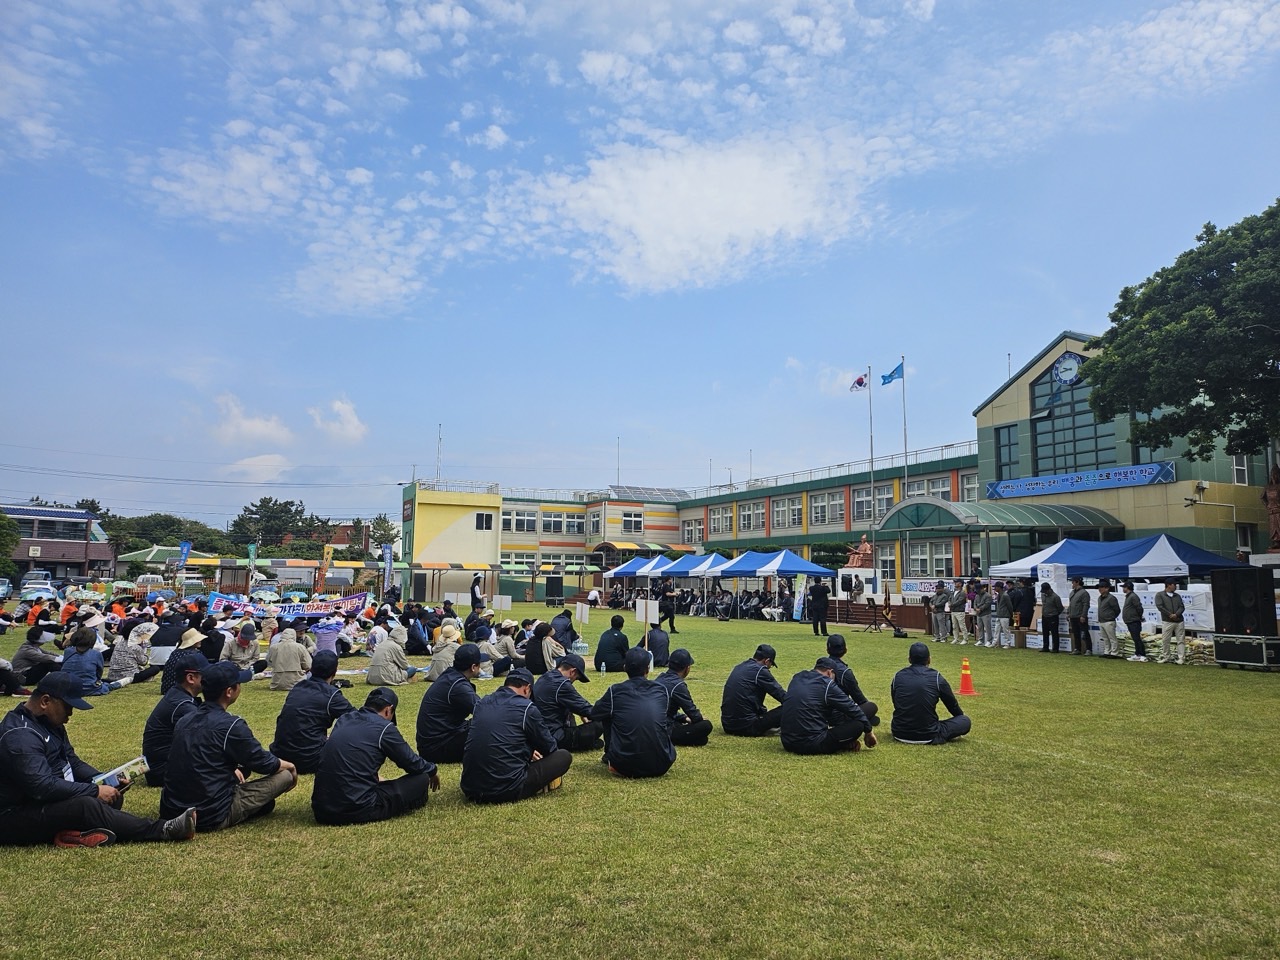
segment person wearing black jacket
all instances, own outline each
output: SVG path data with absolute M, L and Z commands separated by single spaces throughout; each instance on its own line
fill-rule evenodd
M 670 654 L 667 671 L 657 676 L 654 680 L 668 689 L 671 726 L 671 741 L 676 746 L 705 746 L 713 729 L 711 721 L 705 719 L 693 700 L 686 681 L 695 662 L 690 652 L 681 647 Z
M 817 579 L 808 589 L 808 604 L 805 612 L 812 623 L 814 635 L 828 636 L 827 623 L 829 604 L 830 589 L 823 580 Z
M 621 615 L 613 615 L 611 619 L 611 627 L 600 636 L 594 659 L 594 664 L 598 670 L 616 673 L 624 671 L 624 659 L 629 646 L 629 638 L 621 631 L 625 621 Z
M 153 648 L 162 647 L 177 647 L 181 641 L 183 634 L 189 629 L 186 619 L 176 612 L 167 613 L 160 621 L 158 629 L 151 639 Z
M 823 656 L 816 661 L 814 669 L 799 672 L 793 676 L 781 709 L 781 744 L 789 752 L 800 754 L 828 754 L 861 749 L 859 737 L 865 736 L 868 748 L 876 744 L 870 721 L 849 695 L 843 691 L 834 678 L 839 664 L 832 658 Z
M 310 675 L 290 689 L 276 723 L 275 737 L 269 748 L 271 753 L 294 764 L 299 773 L 314 773 L 318 770 L 321 756 L 330 728 L 336 720 L 355 709 L 333 682 L 338 664 L 337 654 L 331 651 L 319 651 L 313 657 Z
M 759 644 L 753 658 L 733 667 L 723 689 L 721 710 L 722 728 L 726 734 L 741 736 L 762 736 L 779 727 L 781 720 L 781 707 L 766 712 L 763 700 L 767 694 L 781 704 L 786 700 L 786 692 L 772 675 L 769 669 L 776 664 L 776 652 L 770 644 Z
M 847 643 L 842 634 L 831 634 L 827 642 L 827 655 L 835 664 L 835 682 L 858 706 L 873 727 L 879 725 L 878 705 L 867 698 L 861 688 L 852 669 L 846 664 L 843 658 L 847 655 Z
M 460 786 L 463 793 L 471 802 L 488 803 L 511 802 L 559 788 L 572 762 L 572 753 L 558 748 L 530 694 L 533 678 L 527 669 L 517 668 L 508 674 L 502 687 L 480 700 L 476 705 L 464 754 Z
M 81 683 L 71 675 L 55 672 L 43 677 L 32 694 L 0 720 L 0 845 L 33 845 L 51 842 L 60 847 L 97 847 L 120 841 L 189 840 L 196 832 L 197 812 L 186 808 L 169 820 L 147 820 L 123 811 L 123 788 L 91 782 L 101 772 L 77 756 L 64 727 L 75 710 L 94 709 L 81 695 Z
M 560 748 L 573 752 L 595 749 L 600 745 L 602 725 L 591 719 L 592 705 L 576 690 L 575 682 L 589 683 L 590 679 L 585 663 L 579 655 L 570 653 L 560 658 L 558 665 L 537 679 L 532 688 L 532 699 Z M 584 722 L 575 724 L 575 717 L 584 717 Z
M 630 778 L 662 777 L 676 760 L 676 751 L 671 740 L 670 691 L 667 686 L 648 679 L 649 655 L 643 648 L 632 648 L 626 656 L 624 666 L 629 679 L 610 687 L 592 709 L 591 718 L 602 725 L 605 739 L 605 758 L 611 772 Z
M 909 665 L 898 672 L 891 682 L 891 695 L 894 706 L 891 728 L 894 739 L 905 743 L 938 745 L 968 734 L 971 729 L 971 719 L 963 713 L 946 679 L 930 665 L 929 646 L 916 641 L 909 647 Z M 940 700 L 952 715 L 946 720 L 938 720 L 936 708 Z
M 397 693 L 386 687 L 379 687 L 370 692 L 361 710 L 347 713 L 338 720 L 322 751 L 311 800 L 313 815 L 319 824 L 336 825 L 383 821 L 420 808 L 428 802 L 428 792 L 440 789 L 436 766 L 414 753 L 400 733 L 396 724 Z M 406 774 L 394 780 L 380 780 L 379 772 L 387 758 L 397 764 Z
M 197 652 L 194 656 L 186 657 L 182 679 L 162 696 L 145 723 L 142 744 L 142 754 L 147 757 L 149 769 L 145 776 L 147 786 L 162 787 L 173 738 L 173 731 L 179 721 L 199 707 L 203 671 L 210 666 L 208 659 Z
M 432 682 L 420 703 L 416 724 L 416 743 L 418 752 L 423 758 L 436 764 L 461 763 L 467 738 L 470 730 L 470 719 L 479 700 L 473 681 L 481 671 L 481 654 L 477 645 L 468 643 L 459 646 L 455 652 L 453 665 Z
M 654 668 L 667 668 L 669 659 L 669 647 L 670 641 L 668 633 L 660 628 L 659 624 L 650 624 L 650 628 L 645 635 L 641 643 L 642 647 L 652 655 Z
M 580 636 L 573 626 L 572 614 L 568 609 L 564 609 L 552 619 L 551 624 L 554 629 L 555 638 L 564 648 L 566 652 L 570 652 L 574 643 L 579 640 Z M 548 670 L 554 664 L 547 664 Z
M 1144 614 L 1141 598 L 1134 592 L 1134 586 L 1131 581 L 1127 580 L 1121 583 L 1122 590 L 1125 597 L 1121 615 L 1134 645 L 1135 651 L 1128 659 L 1134 662 L 1147 662 L 1144 641 L 1142 637 L 1141 630 Z
M 175 728 L 160 804 L 161 816 L 174 816 L 176 811 L 195 806 L 199 813 L 199 831 L 206 832 L 228 828 L 252 818 L 264 815 L 274 809 L 275 798 L 295 787 L 298 775 L 293 764 L 264 751 L 244 720 L 228 712 L 241 692 L 240 671 L 229 661 L 222 661 L 205 669 L 201 683 L 205 701 L 197 710 L 182 719 Z M 258 779 L 244 781 L 236 774 L 242 770 L 264 775 Z
M 1033 581 L 1024 578 L 1020 586 L 1016 588 L 1016 595 L 1013 599 L 1018 618 L 1018 626 L 1024 630 L 1030 630 L 1034 617 L 1036 598 Z

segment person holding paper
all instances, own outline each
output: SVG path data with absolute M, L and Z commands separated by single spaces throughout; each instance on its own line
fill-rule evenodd
M 65 728 L 74 711 L 94 709 L 82 698 L 79 680 L 57 671 L 42 678 L 28 699 L 8 713 L 0 724 L 0 845 L 34 845 L 52 842 L 59 847 L 99 847 L 119 841 L 176 841 L 190 839 L 196 832 L 197 810 L 182 808 L 167 820 L 148 820 L 122 811 L 123 791 L 129 787 L 127 779 L 115 787 L 93 782 L 100 772 L 77 756 Z

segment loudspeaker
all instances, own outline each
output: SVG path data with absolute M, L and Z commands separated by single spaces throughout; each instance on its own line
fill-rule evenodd
M 852 594 L 854 588 L 853 585 L 853 576 L 848 574 L 841 574 L 841 589 L 843 593 Z
M 547 576 L 544 581 L 545 585 L 545 595 L 548 597 L 564 597 L 563 582 L 563 577 L 559 576 Z
M 1211 582 L 1216 633 L 1273 637 L 1277 635 L 1274 576 L 1269 568 L 1247 567 L 1211 571 Z

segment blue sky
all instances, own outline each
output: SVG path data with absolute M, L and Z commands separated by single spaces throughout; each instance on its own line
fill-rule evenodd
M 1060 330 L 1102 331 L 1119 290 L 1171 261 L 1209 220 L 1223 226 L 1269 206 L 1280 192 L 1280 8 L 1257 0 L 1027 4 L 940 0 L 681 0 L 389 3 L 367 0 L 9 2 L 0 18 L 0 302 L 8 348 L 0 498 L 93 496 L 122 513 L 169 509 L 222 525 L 257 495 L 298 497 L 328 516 L 397 512 L 396 482 L 435 472 L 437 424 L 443 424 L 442 476 L 526 487 L 596 487 L 614 481 L 617 436 L 623 482 L 694 487 L 866 457 L 866 399 L 846 389 L 857 370 L 889 371 L 905 353 L 911 447 L 972 438 L 972 408 Z M 875 390 L 877 453 L 901 449 L 900 384 Z

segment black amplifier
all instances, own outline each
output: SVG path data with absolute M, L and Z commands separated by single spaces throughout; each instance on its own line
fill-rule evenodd
M 1215 634 L 1214 639 L 1215 660 L 1222 666 L 1254 667 L 1269 670 L 1280 667 L 1280 638 L 1245 635 Z

